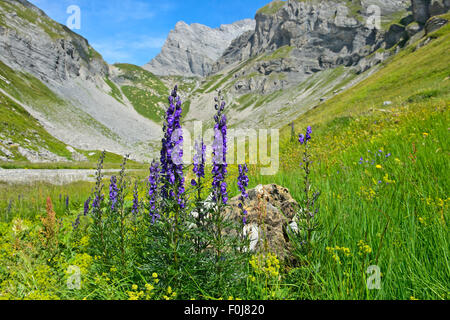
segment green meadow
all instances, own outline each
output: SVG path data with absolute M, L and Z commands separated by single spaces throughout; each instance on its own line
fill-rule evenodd
M 178 273 L 168 269 L 138 270 L 124 275 L 117 264 L 105 269 L 97 268 L 99 257 L 90 252 L 89 217 L 82 217 L 81 227 L 75 231 L 72 224 L 83 211 L 84 202 L 92 193 L 94 184 L 81 182 L 61 187 L 44 184 L 25 186 L 0 185 L 0 299 L 280 299 L 297 300 L 301 299 L 450 300 L 449 157 L 449 140 L 450 63 L 445 58 L 450 50 L 450 25 L 428 36 L 433 40 L 425 46 L 411 45 L 384 63 L 379 71 L 360 83 L 311 110 L 294 121 L 295 136 L 291 136 L 291 127 L 282 128 L 280 146 L 280 171 L 273 176 L 260 176 L 258 167 L 250 166 L 250 188 L 263 184 L 275 183 L 286 187 L 301 205 L 305 199 L 304 172 L 301 167 L 303 147 L 298 143 L 298 135 L 311 125 L 313 131 L 310 146 L 312 161 L 310 177 L 312 189 L 320 191 L 316 218 L 319 228 L 315 233 L 309 254 L 293 263 L 279 259 L 271 254 L 245 256 L 239 272 L 239 281 L 223 287 L 215 287 L 193 274 L 199 267 L 189 260 Z M 127 208 L 132 207 L 134 181 L 141 183 L 138 192 L 141 199 L 147 197 L 146 173 L 136 175 L 130 174 L 125 201 Z M 67 282 L 70 277 L 69 266 L 77 266 L 82 274 L 80 290 L 69 289 Z M 228 174 L 229 195 L 234 196 L 239 193 L 236 183 L 237 169 L 233 166 Z M 379 271 L 379 286 L 372 288 L 367 285 L 373 278 L 375 270 Z M 52 220 L 45 202 L 51 197 L 56 220 Z M 186 182 L 192 178 L 192 168 L 186 168 Z M 106 179 L 104 193 L 109 194 Z M 50 236 L 55 245 L 49 247 Z M 210 169 L 208 173 L 206 182 L 210 182 Z

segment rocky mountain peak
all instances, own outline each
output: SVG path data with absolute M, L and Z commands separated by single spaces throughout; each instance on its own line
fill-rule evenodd
M 157 75 L 175 75 L 198 76 L 206 76 L 211 70 L 211 66 L 223 53 L 233 40 L 245 32 L 255 28 L 255 21 L 251 19 L 246 19 L 227 25 L 222 25 L 218 28 L 213 29 L 201 24 L 195 23 L 189 25 L 182 21 L 178 22 L 170 33 L 162 49 L 161 53 L 146 65 L 143 68 Z

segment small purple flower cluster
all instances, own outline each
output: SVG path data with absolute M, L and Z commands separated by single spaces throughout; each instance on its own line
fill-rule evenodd
M 200 144 L 196 141 L 195 146 L 195 150 L 196 152 L 193 159 L 193 166 L 194 164 L 193 171 L 194 173 L 197 177 L 200 182 L 200 179 L 205 177 L 205 158 L 206 146 L 202 140 Z M 192 178 L 191 185 L 193 186 L 197 186 L 198 184 L 196 180 Z
M 378 158 L 383 157 L 383 155 L 385 160 L 389 159 L 392 155 L 391 153 L 384 154 L 384 151 L 380 149 L 378 152 L 374 152 L 372 153 L 369 149 L 367 152 L 375 157 L 374 158 L 374 159 L 364 159 L 364 157 L 360 157 L 359 164 L 362 165 L 366 163 L 367 164 L 376 165 L 379 160 Z M 370 158 L 370 156 L 368 157 Z
M 104 199 L 104 195 L 102 194 L 103 195 L 98 195 L 94 198 L 93 202 L 92 207 L 93 210 L 100 209 L 100 206 Z
M 299 137 L 299 141 L 301 145 L 305 144 L 306 145 L 311 138 L 312 130 L 311 126 L 308 126 L 305 136 L 304 134 L 300 134 Z
M 161 166 L 161 177 L 163 181 L 162 192 L 162 196 L 165 198 L 177 199 L 178 203 L 182 209 L 185 205 L 183 197 L 183 193 L 185 192 L 182 160 L 183 154 L 183 139 L 180 121 L 182 113 L 181 100 L 177 93 L 178 88 L 176 85 L 168 99 L 169 101 L 169 107 L 166 113 L 166 121 L 163 128 L 164 134 L 162 141 L 161 158 L 160 156 Z
M 111 206 L 111 210 L 114 211 L 116 203 L 117 203 L 118 193 L 117 180 L 116 176 L 112 176 L 110 180 L 110 191 L 109 195 Z
M 153 225 L 160 216 L 157 211 L 156 208 L 156 200 L 159 182 L 160 181 L 159 172 L 159 164 L 155 161 L 154 160 L 150 168 L 149 183 L 149 213 L 152 220 Z
M 247 189 L 249 183 L 249 179 L 247 175 L 248 171 L 248 168 L 246 164 L 244 166 L 240 165 L 239 166 L 239 175 L 237 179 L 237 181 L 238 187 L 241 192 L 241 194 L 239 198 L 240 202 L 238 206 L 242 211 L 244 218 L 243 216 L 243 220 L 244 226 L 247 222 L 247 216 L 248 212 L 244 208 L 244 202 L 247 197 L 248 199 L 248 194 L 246 190 L 246 187 Z
M 85 201 L 84 206 L 84 216 L 87 216 L 90 211 L 90 207 L 91 197 L 90 197 Z
M 227 185 L 225 181 L 228 166 L 226 161 L 227 145 L 227 119 L 225 114 L 223 114 L 226 104 L 221 97 L 221 103 L 219 107 L 219 99 L 218 97 L 214 98 L 216 102 L 215 107 L 217 113 L 214 118 L 215 120 L 213 150 L 213 167 L 212 171 L 213 179 L 212 185 L 213 193 L 213 201 L 219 203 L 220 199 L 222 200 L 223 204 L 227 204 L 228 200 Z

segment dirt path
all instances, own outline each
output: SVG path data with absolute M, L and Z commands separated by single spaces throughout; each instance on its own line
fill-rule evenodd
M 31 183 L 39 181 L 46 182 L 57 185 L 61 185 L 79 181 L 95 181 L 95 170 L 77 169 L 52 169 L 48 170 L 40 169 L 0 169 L 0 182 L 4 182 L 14 184 Z M 121 171 L 118 169 L 104 170 L 105 175 L 109 175 Z

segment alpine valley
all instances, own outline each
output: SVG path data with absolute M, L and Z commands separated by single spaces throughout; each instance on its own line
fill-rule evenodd
M 33 163 L 94 161 L 102 149 L 119 155 L 130 154 L 133 160 L 148 161 L 158 155 L 167 96 L 172 86 L 177 82 L 184 102 L 183 126 L 192 130 L 194 120 L 211 124 L 213 112 L 211 102 L 218 89 L 224 93 L 229 106 L 227 113 L 230 127 L 282 128 L 309 110 L 320 107 L 324 102 L 344 92 L 377 72 L 383 65 L 404 48 L 447 22 L 444 16 L 430 25 L 425 25 L 430 17 L 447 13 L 449 1 L 370 0 L 338 1 L 272 1 L 256 12 L 254 19 L 247 19 L 214 29 L 198 24 L 188 25 L 181 20 L 170 33 L 159 55 L 142 67 L 124 63 L 108 65 L 84 38 L 52 20 L 41 10 L 25 0 L 1 0 L 0 5 L 0 98 L 1 104 L 0 161 L 4 163 Z M 374 4 L 381 10 L 380 26 L 368 25 Z

